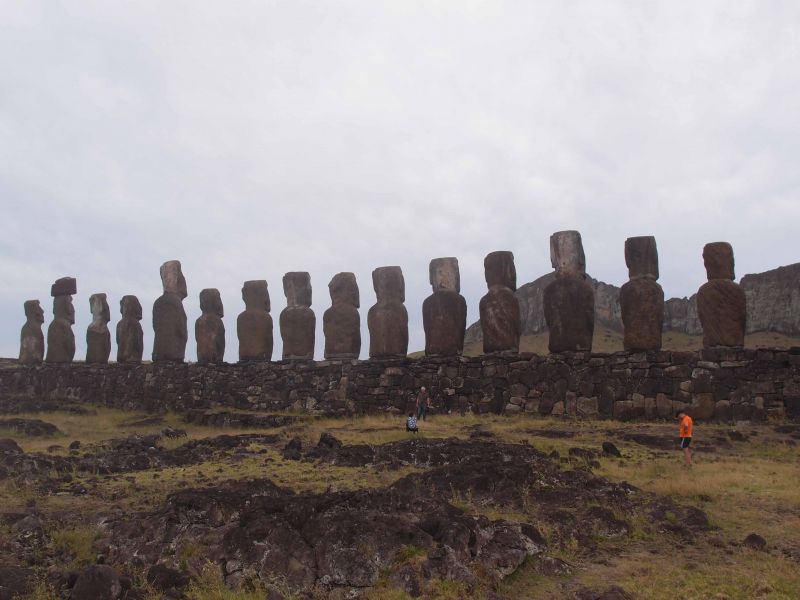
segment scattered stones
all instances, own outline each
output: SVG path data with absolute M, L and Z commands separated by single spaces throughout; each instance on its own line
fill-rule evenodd
M 656 241 L 652 236 L 627 238 L 625 245 L 625 257 L 629 272 L 629 281 L 620 289 L 620 300 L 621 312 L 624 329 L 624 348 L 629 351 L 660 350 L 662 342 L 662 330 L 664 319 L 664 293 L 657 281 L 659 274 Z
M 42 330 L 42 325 L 44 321 L 44 313 L 38 300 L 29 300 L 24 303 L 24 311 L 27 320 L 21 331 L 20 338 L 20 345 L 19 362 L 25 365 L 42 363 L 44 356 L 44 336 Z
M 516 289 L 516 272 L 513 253 L 509 251 L 495 251 L 487 255 L 484 260 L 485 277 L 489 292 L 480 299 L 480 322 L 483 335 L 483 349 L 485 354 L 504 352 L 514 353 L 519 351 L 519 340 L 521 331 L 519 302 L 514 293 Z
M 703 256 L 709 281 L 699 289 L 697 296 L 698 315 L 702 325 L 704 347 L 709 348 L 718 346 L 743 347 L 746 322 L 746 298 L 743 289 L 733 281 L 735 277 L 733 251 L 731 245 L 726 242 L 716 242 L 705 245 L 703 252 Z
M 71 363 L 75 353 L 75 340 L 72 328 L 75 318 L 74 308 L 72 300 L 72 294 L 76 293 L 76 285 L 75 278 L 66 278 L 58 279 L 51 288 L 51 294 L 54 298 L 53 303 L 54 319 L 48 328 L 46 362 L 51 363 Z
M 117 353 L 117 362 L 137 364 L 141 363 L 143 354 L 143 330 L 140 322 L 143 316 L 142 307 L 137 297 L 132 295 L 124 295 L 120 301 L 121 319 L 117 325 L 116 331 Z
M 181 261 L 173 260 L 164 263 L 160 269 L 163 288 L 163 293 L 155 302 L 153 306 L 153 318 L 154 342 L 152 358 L 154 362 L 183 362 L 185 357 L 185 351 L 188 338 L 187 319 L 182 300 L 187 296 L 186 282 L 181 269 Z
M 460 294 L 460 277 L 457 257 L 432 259 L 429 268 L 429 279 L 434 293 L 424 300 L 422 310 L 426 344 L 424 353 L 428 356 L 449 356 L 460 355 L 463 350 L 467 311 L 466 301 Z
M 545 317 L 549 331 L 549 350 L 554 353 L 569 351 L 591 351 L 594 326 L 594 289 L 586 279 L 585 266 L 585 258 L 580 233 L 576 231 L 561 231 L 553 234 L 550 239 L 550 253 L 552 266 L 556 271 L 556 279 L 545 288 L 543 297 Z
M 224 362 L 225 342 L 225 328 L 222 319 L 224 312 L 220 294 L 217 289 L 207 288 L 200 291 L 200 306 L 202 314 L 195 322 L 195 336 L 197 344 L 197 360 L 199 364 L 220 363 Z
M 287 299 L 287 307 L 281 312 L 279 320 L 281 334 L 283 342 L 283 360 L 289 359 L 312 360 L 314 355 L 316 318 L 314 312 L 310 307 L 312 303 L 312 291 L 309 272 L 289 272 L 284 275 L 283 280 L 284 293 Z
M 372 273 L 373 286 L 376 293 L 377 303 L 370 308 L 368 315 L 368 327 L 370 334 L 370 358 L 405 358 L 408 351 L 408 314 L 404 305 L 405 297 L 405 284 L 401 268 L 397 266 L 390 266 L 376 268 Z
M 239 343 L 239 361 L 257 360 L 262 361 L 271 361 L 273 350 L 273 321 L 269 313 L 271 307 L 267 280 L 252 280 L 244 282 L 242 289 L 242 297 L 245 303 L 245 310 L 237 317 L 237 332 Z
M 110 332 L 107 325 L 110 321 L 110 309 L 106 298 L 106 294 L 102 293 L 90 295 L 90 308 L 92 316 L 92 321 L 87 329 L 86 337 L 87 347 L 86 362 L 90 364 L 107 364 L 109 359 L 111 348 Z
M 361 348 L 361 335 L 360 316 L 358 310 L 360 306 L 360 295 L 355 275 L 349 272 L 335 274 L 328 285 L 332 306 L 323 314 L 323 328 L 325 339 L 325 350 L 324 355 L 326 359 L 358 359 Z

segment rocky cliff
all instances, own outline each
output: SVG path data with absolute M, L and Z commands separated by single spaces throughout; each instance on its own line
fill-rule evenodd
M 800 335 L 800 262 L 761 273 L 745 275 L 740 282 L 746 293 L 748 314 L 747 332 L 772 331 L 792 336 Z M 543 293 L 545 288 L 554 278 L 554 274 L 550 273 L 520 287 L 516 293 L 520 303 L 523 335 L 531 335 L 547 331 L 543 308 Z M 686 298 L 671 298 L 665 302 L 664 330 L 700 336 L 702 331 L 697 313 L 696 295 Z M 622 327 L 619 300 L 619 287 L 589 278 L 595 290 L 595 304 L 596 324 L 621 333 Z M 465 345 L 481 342 L 481 326 L 476 321 L 467 330 Z

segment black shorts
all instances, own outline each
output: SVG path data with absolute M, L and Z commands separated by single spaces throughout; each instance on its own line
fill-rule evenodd
M 687 448 L 690 446 L 692 438 L 690 437 L 682 437 L 684 438 L 680 438 L 680 448 L 683 449 Z

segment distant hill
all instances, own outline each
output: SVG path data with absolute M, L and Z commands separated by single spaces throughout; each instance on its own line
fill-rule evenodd
M 748 313 L 746 347 L 786 347 L 800 345 L 800 262 L 758 274 L 745 275 L 741 280 L 747 299 Z M 554 278 L 554 274 L 550 273 L 518 288 L 516 294 L 519 300 L 522 320 L 521 350 L 546 355 L 548 336 L 543 307 L 543 291 Z M 595 333 L 593 351 L 602 352 L 622 350 L 622 325 L 619 301 L 620 289 L 616 286 L 588 278 L 595 289 Z M 665 349 L 680 350 L 698 349 L 702 347 L 702 331 L 697 314 L 696 299 L 694 295 L 689 298 L 673 298 L 666 301 L 663 344 Z M 478 355 L 482 354 L 482 333 L 478 321 L 467 328 L 465 340 L 465 355 Z

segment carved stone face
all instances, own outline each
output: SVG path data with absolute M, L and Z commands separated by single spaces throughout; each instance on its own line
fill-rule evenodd
M 110 309 L 106 298 L 106 294 L 102 293 L 98 294 L 93 294 L 90 298 L 90 310 L 93 317 L 93 321 L 96 322 L 108 323 L 110 320 Z
M 485 277 L 488 287 L 499 285 L 510 288 L 512 290 L 516 290 L 516 272 L 513 253 L 509 251 L 496 251 L 488 254 L 484 260 Z
M 24 309 L 26 317 L 30 322 L 43 323 L 44 321 L 44 312 L 40 305 L 39 300 L 29 300 L 24 303 Z
M 552 233 L 550 240 L 550 253 L 552 266 L 559 275 L 581 275 L 585 274 L 585 256 L 582 244 L 581 236 L 578 231 L 571 230 Z
M 53 312 L 56 319 L 62 319 L 67 320 L 70 324 L 74 324 L 74 319 L 75 313 L 72 298 L 71 296 L 58 296 L 54 298 Z
M 187 288 L 186 281 L 182 273 L 180 261 L 172 260 L 164 263 L 160 269 L 160 274 L 162 281 L 163 289 L 165 293 L 173 293 L 178 294 L 183 300 L 187 295 Z
M 120 308 L 123 318 L 128 318 L 138 320 L 142 320 L 142 307 L 137 297 L 132 295 L 125 295 L 120 302 Z
M 307 272 L 287 272 L 283 278 L 283 286 L 285 295 L 287 299 L 287 303 L 289 307 L 310 307 L 312 303 L 312 290 L 310 280 L 310 274 Z
M 405 302 L 405 290 L 404 279 L 401 268 L 398 266 L 377 267 L 372 273 L 373 285 L 378 301 L 386 301 Z
M 266 280 L 252 280 L 244 282 L 242 290 L 242 297 L 248 310 L 265 310 L 268 312 L 271 310 L 270 299 L 268 291 L 268 285 Z
M 209 288 L 201 290 L 200 294 L 200 307 L 203 314 L 212 314 L 221 318 L 224 316 L 222 303 L 219 291 L 216 289 Z
M 344 304 L 353 306 L 357 308 L 360 306 L 359 290 L 355 275 L 350 272 L 343 272 L 335 275 L 330 282 L 328 286 L 332 304 Z
M 735 279 L 734 266 L 734 257 L 732 247 L 728 242 L 713 242 L 705 245 L 703 252 L 703 257 L 708 279 Z
M 658 255 L 657 250 L 656 241 L 653 236 L 641 236 L 637 237 L 628 238 L 625 243 L 625 256 L 626 264 L 629 270 L 629 279 L 644 278 L 658 279 L 659 275 Z
M 452 257 L 434 259 L 430 262 L 429 271 L 429 278 L 433 292 L 442 291 L 460 292 L 460 276 L 458 262 L 457 258 Z

